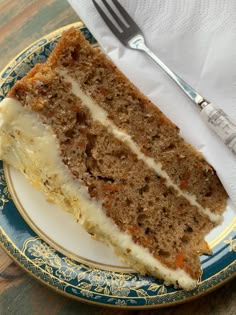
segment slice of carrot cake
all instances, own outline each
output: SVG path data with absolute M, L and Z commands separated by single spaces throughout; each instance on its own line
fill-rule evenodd
M 72 28 L 64 34 L 46 63 L 36 65 L 21 81 L 17 82 L 8 95 L 0 104 L 0 157 L 6 162 L 22 171 L 33 185 L 45 193 L 47 198 L 74 215 L 85 229 L 102 241 L 110 245 L 124 261 L 142 274 L 149 274 L 164 280 L 168 283 L 186 289 L 194 288 L 201 273 L 199 255 L 210 252 L 204 238 L 221 220 L 226 205 L 227 195 L 214 170 L 195 149 L 180 137 L 178 128 L 131 83 L 99 49 L 93 49 L 80 32 Z

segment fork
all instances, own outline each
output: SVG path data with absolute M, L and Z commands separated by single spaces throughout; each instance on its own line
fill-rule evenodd
M 200 110 L 202 118 L 208 125 L 223 141 L 232 152 L 236 155 L 236 125 L 224 111 L 207 100 L 168 67 L 149 49 L 145 43 L 144 35 L 139 27 L 117 0 L 109 0 L 109 4 L 107 0 L 101 0 L 109 13 L 111 18 L 109 18 L 99 4 L 94 0 L 92 0 L 97 10 L 107 25 L 116 37 L 120 40 L 122 44 L 132 49 L 143 51 L 157 63 L 174 81 L 183 91 L 197 106 Z M 110 4 L 113 3 L 123 20 L 119 17 Z

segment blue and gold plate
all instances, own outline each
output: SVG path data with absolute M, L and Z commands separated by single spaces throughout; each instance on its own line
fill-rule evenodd
M 136 308 L 153 308 L 181 303 L 187 301 L 211 291 L 236 275 L 236 211 L 229 203 L 224 216 L 224 223 L 206 237 L 213 252 L 213 256 L 201 256 L 203 273 L 196 288 L 191 291 L 179 290 L 166 286 L 160 281 L 151 277 L 141 276 L 126 266 L 121 264 L 117 258 L 109 248 L 93 239 L 76 223 L 73 217 L 46 201 L 40 192 L 35 191 L 18 171 L 0 162 L 0 243 L 7 253 L 21 266 L 39 280 L 63 294 L 79 300 L 104 306 L 121 307 L 129 309 Z M 45 61 L 63 32 L 73 25 L 68 25 L 40 39 L 14 58 L 0 74 L 0 101 L 4 98 L 16 81 L 20 79 L 37 63 Z M 85 36 L 92 44 L 96 45 L 96 41 L 86 27 L 81 23 L 77 23 L 72 26 L 81 29 Z

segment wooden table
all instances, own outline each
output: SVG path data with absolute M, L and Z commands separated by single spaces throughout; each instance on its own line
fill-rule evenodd
M 152 311 L 132 311 L 134 312 L 98 308 L 90 305 L 86 305 L 69 299 L 55 293 L 32 278 L 20 268 L 0 249 L 0 315 L 33 315 L 85 314 L 151 314 L 160 314 L 165 315 L 169 314 L 181 315 L 179 314 L 222 315 L 232 315 L 236 314 L 236 279 L 235 279 L 216 291 L 206 296 L 186 304 L 174 307 Z M 6 63 L 23 49 L 42 36 L 62 26 L 78 21 L 78 17 L 70 7 L 66 0 L 0 0 L 0 69 L 4 67 Z

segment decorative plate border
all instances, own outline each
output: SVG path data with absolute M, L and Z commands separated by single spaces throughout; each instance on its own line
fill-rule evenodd
M 160 281 L 151 277 L 142 276 L 136 273 L 126 273 L 104 270 L 81 263 L 69 258 L 50 246 L 37 235 L 27 224 L 20 215 L 10 197 L 4 175 L 2 162 L 0 162 L 0 244 L 13 259 L 32 275 L 58 292 L 79 300 L 104 306 L 119 307 L 130 309 L 151 308 L 173 305 L 185 302 L 207 293 L 221 285 L 236 275 L 236 221 L 230 232 L 221 243 L 214 247 L 213 259 L 206 256 L 202 258 L 203 274 L 196 288 L 190 291 L 178 290 L 166 286 Z M 37 62 L 44 62 L 51 51 L 54 47 L 62 32 L 72 26 L 80 29 L 91 43 L 97 43 L 92 35 L 83 24 L 79 22 L 59 29 L 35 42 L 12 60 L 5 68 L 0 75 L 0 100 L 2 100 L 14 83 L 22 77 Z

